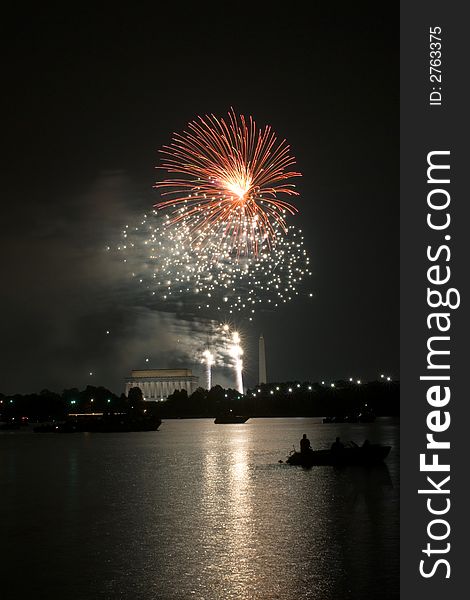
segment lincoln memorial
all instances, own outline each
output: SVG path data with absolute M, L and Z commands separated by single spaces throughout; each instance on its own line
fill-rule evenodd
M 189 396 L 197 389 L 199 378 L 192 375 L 192 370 L 188 369 L 150 369 L 148 370 L 133 370 L 130 377 L 125 379 L 126 385 L 125 392 L 127 396 L 131 387 L 139 387 L 142 391 L 145 400 L 159 401 L 164 400 L 176 390 L 186 390 Z

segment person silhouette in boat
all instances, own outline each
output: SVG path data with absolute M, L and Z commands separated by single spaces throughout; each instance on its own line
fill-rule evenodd
M 300 449 L 302 454 L 306 454 L 312 450 L 311 446 L 310 441 L 307 437 L 308 436 L 304 433 L 302 438 L 300 441 Z
M 340 441 L 340 437 L 336 437 L 335 441 L 331 446 L 331 451 L 334 453 L 339 453 L 343 451 L 344 450 L 344 446 L 342 442 Z

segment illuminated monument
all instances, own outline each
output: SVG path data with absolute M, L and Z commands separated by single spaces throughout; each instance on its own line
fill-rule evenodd
M 263 335 L 261 334 L 259 338 L 259 379 L 258 383 L 261 384 L 267 383 L 266 367 L 265 344 Z
M 147 370 L 131 370 L 131 377 L 125 378 L 126 385 L 125 392 L 127 396 L 131 387 L 139 387 L 142 391 L 145 400 L 153 401 L 158 400 L 164 400 L 176 390 L 186 390 L 189 397 L 198 387 L 199 378 L 192 375 L 192 370 L 188 369 L 149 369 Z

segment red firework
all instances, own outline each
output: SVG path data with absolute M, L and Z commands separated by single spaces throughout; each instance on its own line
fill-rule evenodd
M 166 156 L 158 168 L 166 170 L 171 177 L 155 184 L 155 188 L 163 188 L 162 195 L 170 198 L 156 204 L 155 209 L 171 209 L 170 225 L 185 224 L 194 237 L 229 242 L 229 247 L 235 247 L 238 252 L 257 252 L 264 240 L 270 246 L 275 244 L 277 231 L 287 231 L 285 215 L 298 212 L 295 206 L 277 197 L 283 194 L 290 196 L 298 195 L 289 179 L 300 176 L 298 172 L 288 170 L 295 163 L 286 140 L 279 141 L 269 125 L 259 130 L 251 116 L 246 120 L 242 114 L 238 117 L 232 109 L 228 116 L 228 121 L 207 115 L 189 123 L 188 130 L 181 134 L 175 133 L 170 144 L 159 151 Z

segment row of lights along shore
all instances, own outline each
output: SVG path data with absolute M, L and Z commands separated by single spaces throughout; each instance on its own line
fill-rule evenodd
M 350 384 L 355 382 L 358 386 L 362 383 L 360 379 L 356 380 L 353 378 L 349 378 Z M 269 392 L 272 396 L 276 392 L 281 392 L 280 386 L 276 386 L 274 391 L 273 389 Z M 391 382 L 391 377 L 381 374 L 381 379 Z M 307 386 L 308 392 L 313 390 L 312 384 Z M 288 393 L 292 393 L 294 388 L 290 387 L 287 390 Z M 76 404 L 77 400 L 70 400 L 70 404 L 72 405 Z M 335 383 L 333 382 L 328 385 L 332 388 L 335 388 Z M 261 393 L 263 391 L 258 387 L 257 393 Z M 327 385 L 325 381 L 321 381 L 321 385 Z M 296 388 L 301 388 L 301 384 L 296 384 Z M 95 400 L 91 397 L 90 401 L 92 404 Z M 111 403 L 111 399 L 107 399 L 107 403 Z M 13 399 L 10 399 L 9 403 L 13 403 Z M 253 392 L 252 395 L 256 396 L 256 392 Z M 0 400 L 0 404 L 3 404 L 3 400 Z M 225 394 L 226 399 L 229 394 Z
M 352 377 L 348 379 L 350 383 L 355 383 L 360 386 L 363 382 L 359 379 L 355 380 Z M 275 389 L 272 389 L 268 392 L 273 395 L 277 392 L 281 392 L 280 386 L 276 386 Z M 381 379 L 391 382 L 392 381 L 391 377 L 381 374 Z M 262 391 L 259 387 L 256 392 L 252 392 L 252 396 L 256 397 L 257 393 L 262 393 Z M 287 388 L 287 393 L 291 393 L 294 391 L 292 387 Z M 329 384 L 329 387 L 334 388 L 336 387 L 336 384 L 333 382 Z M 308 391 L 312 391 L 313 389 L 312 385 L 308 385 L 307 388 Z M 302 388 L 301 384 L 296 384 L 296 388 Z M 321 385 L 327 385 L 325 381 L 321 381 Z

